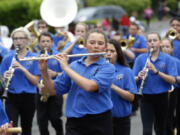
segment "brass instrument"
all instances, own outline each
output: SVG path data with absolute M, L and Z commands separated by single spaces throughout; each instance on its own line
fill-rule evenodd
M 11 64 L 9 68 L 10 71 L 11 69 L 11 73 L 10 78 L 9 76 L 6 80 L 5 78 L 6 84 L 5 85 L 5 89 L 3 93 L 2 98 L 7 99 L 8 97 L 8 92 L 10 83 L 13 76 L 13 74 L 15 70 L 14 66 L 13 68 L 13 63 L 17 58 L 18 53 L 19 49 L 19 47 L 17 46 L 15 46 L 15 51 L 16 51 L 11 63 Z
M 142 90 L 143 91 L 145 81 L 147 77 L 149 69 L 148 70 L 147 65 L 150 60 L 152 56 L 153 48 L 150 48 L 149 55 L 146 61 L 144 69 L 145 70 L 145 74 L 142 79 L 140 86 L 139 93 L 137 94 L 142 95 L 143 95 L 142 92 L 143 94 Z
M 59 41 L 57 47 L 57 49 L 59 52 L 63 50 L 63 49 L 66 44 L 66 43 L 70 42 L 70 39 L 67 32 L 58 32 L 58 34 L 57 32 L 58 36 L 64 36 L 64 39 Z
M 168 33 L 168 37 L 169 39 L 174 40 L 177 36 L 177 32 L 174 30 L 170 30 Z
M 81 39 L 79 39 L 77 43 L 79 48 L 84 48 L 84 41 L 81 37 Z
M 135 41 L 135 38 L 131 36 L 130 35 L 128 39 L 121 39 L 118 41 L 122 49 L 122 50 L 126 50 L 128 48 L 132 47 Z
M 42 88 L 42 94 L 40 100 L 43 102 L 47 102 L 50 95 L 48 91 L 45 87 L 43 83 L 43 79 L 42 81 L 41 79 L 40 84 L 42 86 L 41 90 Z
M 31 34 L 31 41 L 30 45 L 27 46 L 27 49 L 32 52 L 38 52 L 39 51 L 36 47 L 36 46 L 38 42 L 38 38 L 40 35 L 40 34 L 35 28 L 35 21 L 34 20 L 30 22 L 24 26 Z
M 34 20 L 30 22 L 24 26 L 24 27 L 28 29 L 28 30 L 33 36 L 37 37 L 41 34 L 35 29 L 35 21 Z
M 21 133 L 22 132 L 22 128 L 20 127 L 11 127 L 13 128 L 8 128 L 7 131 L 7 133 Z M 4 133 L 3 132 L 3 131 L 0 127 L 0 134 Z
M 41 5 L 40 8 L 40 14 L 42 19 L 49 25 L 55 27 L 63 27 L 67 25 L 73 21 L 76 16 L 78 8 L 76 1 L 77 0 L 43 0 Z
M 25 57 L 21 59 L 18 60 L 22 61 L 28 61 L 37 60 L 41 60 L 54 59 L 54 57 L 57 55 L 49 55 L 51 56 L 43 57 Z M 88 56 L 92 56 L 105 55 L 106 52 L 102 52 L 98 53 L 91 53 L 77 54 L 67 55 L 68 58 L 75 57 Z
M 78 6 L 77 5 L 76 0 L 43 0 L 41 5 L 40 8 L 40 14 L 42 19 L 49 25 L 53 27 L 62 27 L 66 26 L 72 22 L 76 16 L 78 10 Z M 64 48 L 65 44 L 69 41 L 69 37 L 67 33 L 66 33 L 62 35 L 66 36 L 65 37 L 64 40 L 59 42 L 57 46 L 57 50 L 60 51 Z M 58 34 L 62 34 L 62 31 L 61 33 Z

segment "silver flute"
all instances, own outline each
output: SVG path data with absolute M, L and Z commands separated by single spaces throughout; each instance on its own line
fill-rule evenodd
M 40 60 L 53 59 L 54 59 L 56 55 L 50 55 L 52 56 L 42 57 L 25 57 L 21 59 L 18 60 L 22 61 L 27 61 Z M 79 54 L 67 55 L 68 58 L 75 57 L 89 56 L 103 55 L 105 55 L 106 52 L 103 52 L 99 53 L 91 53 Z
M 137 94 L 142 95 L 143 95 L 142 92 L 143 94 L 142 90 L 143 91 L 145 81 L 147 77 L 148 73 L 149 70 L 147 66 L 149 61 L 150 61 L 152 56 L 153 48 L 150 48 L 149 53 L 149 55 L 147 59 L 144 67 L 145 73 L 142 79 L 140 86 L 139 93 Z
M 5 85 L 5 89 L 3 93 L 2 98 L 7 99 L 8 98 L 8 94 L 9 86 L 11 82 L 11 80 L 13 76 L 15 69 L 13 66 L 13 62 L 17 59 L 17 56 L 19 51 L 19 47 L 17 45 L 15 48 L 15 52 L 16 51 L 14 56 L 13 57 L 11 64 L 9 68 L 10 71 L 11 69 L 11 73 L 10 77 L 8 77 Z

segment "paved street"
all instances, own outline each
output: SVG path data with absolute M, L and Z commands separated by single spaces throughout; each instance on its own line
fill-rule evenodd
M 136 116 L 133 116 L 132 119 L 131 134 L 132 135 L 141 135 L 142 133 L 142 126 L 141 122 L 140 115 L 139 111 L 138 111 Z M 169 25 L 169 20 L 163 20 L 165 21 L 157 22 L 152 22 L 149 29 L 146 33 L 151 32 L 159 32 L 163 30 L 164 29 L 168 29 Z M 34 117 L 33 128 L 33 135 L 39 135 L 38 127 L 37 126 L 36 117 Z M 55 131 L 54 130 L 51 126 L 51 124 L 49 124 L 49 128 L 51 133 L 51 135 L 55 135 Z M 63 117 L 63 120 L 65 124 L 65 117 Z

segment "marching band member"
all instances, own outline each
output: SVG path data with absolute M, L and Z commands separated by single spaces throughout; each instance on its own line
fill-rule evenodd
M 177 35 L 176 33 L 176 37 L 173 41 L 172 39 L 173 48 L 173 51 L 172 56 L 175 57 L 180 60 L 180 54 L 179 52 L 180 48 L 179 44 L 180 46 L 180 17 L 175 17 L 170 20 L 170 25 L 174 30 L 175 28 Z M 177 131 L 177 135 L 180 135 L 180 91 L 178 90 L 176 91 L 177 93 L 177 101 L 176 116 L 176 123 Z M 177 78 L 179 78 L 178 76 Z M 179 85 L 178 88 L 179 89 Z M 178 82 L 178 79 L 177 80 Z
M 58 52 L 62 51 L 67 42 L 73 42 L 75 40 L 74 37 L 74 36 L 71 32 L 67 31 L 65 26 L 60 26 L 62 27 L 56 27 L 54 28 L 56 33 L 53 37 L 54 44 L 53 44 L 54 46 L 52 47 L 57 49 L 56 50 L 60 51 Z
M 120 135 L 118 134 L 125 135 L 130 135 L 130 127 L 131 103 L 134 99 L 134 94 L 137 93 L 137 89 L 135 79 L 134 81 L 134 76 L 131 69 L 128 66 L 125 61 L 125 58 L 122 51 L 120 46 L 118 42 L 114 40 L 110 40 L 108 43 L 106 54 L 106 59 L 110 61 L 110 63 L 114 64 L 116 68 L 115 73 L 115 78 L 111 87 L 111 97 L 113 104 L 112 112 L 113 120 L 113 134 L 116 135 Z
M 146 43 L 146 41 L 143 36 L 138 35 L 139 26 L 135 23 L 131 23 L 129 27 L 129 34 L 128 36 L 131 36 L 135 38 L 135 40 L 134 44 L 130 49 L 135 53 L 135 57 L 136 57 L 141 54 L 147 52 Z M 128 40 L 129 37 L 127 37 Z
M 128 47 L 126 49 L 122 49 L 123 52 L 128 65 L 130 63 L 133 61 L 134 61 L 135 55 L 133 51 L 130 51 L 132 50 Z M 124 40 L 124 44 L 126 40 L 128 42 L 126 43 L 129 44 L 128 41 L 128 40 L 122 38 L 122 37 L 121 33 L 117 32 L 110 38 L 115 40 L 117 41 L 121 44 L 122 40 Z M 129 46 L 129 45 L 126 45 L 128 46 Z
M 179 91 L 179 88 L 177 84 L 174 87 L 173 85 L 174 89 L 174 90 L 169 92 L 169 105 L 168 103 L 169 107 L 168 112 L 167 129 L 167 135 L 174 135 L 175 124 L 176 122 L 175 117 L 176 117 L 175 115 L 177 103 L 177 91 Z M 161 40 L 161 51 L 172 56 L 173 48 L 173 46 L 171 40 L 167 38 L 165 38 Z M 178 76 L 176 77 L 180 76 L 180 60 L 174 57 L 172 57 L 172 61 L 173 59 L 176 63 L 177 66 Z
M 66 135 L 84 135 L 82 134 L 90 135 L 94 134 L 103 135 L 112 135 L 112 113 L 111 115 L 112 104 L 110 92 L 110 89 L 114 75 L 115 70 L 113 66 L 109 63 L 101 56 L 90 56 L 84 57 L 68 65 L 67 58 L 66 54 L 60 54 L 54 57 L 60 62 L 61 67 L 63 71 L 61 75 L 59 75 L 53 82 L 48 74 L 47 67 L 47 60 L 39 60 L 39 67 L 42 77 L 44 84 L 51 95 L 60 95 L 68 93 L 66 105 L 66 115 L 67 119 L 66 128 Z M 107 42 L 106 35 L 101 31 L 95 29 L 89 32 L 86 37 L 84 45 L 88 53 L 96 53 L 105 51 Z M 41 56 L 46 56 L 45 54 Z
M 86 53 L 87 52 L 83 45 L 84 43 L 84 39 L 88 31 L 88 26 L 84 23 L 77 23 L 75 27 L 75 40 L 72 44 L 72 42 L 67 43 L 64 48 L 63 51 L 65 53 L 69 54 L 73 54 Z M 77 58 L 71 58 L 69 59 L 69 63 L 70 63 L 74 61 L 79 59 L 79 57 L 75 57 Z M 81 41 L 82 41 L 82 43 L 78 42 Z
M 177 70 L 176 66 L 171 66 L 177 64 L 173 61 L 171 61 L 171 56 L 168 55 L 161 52 L 160 51 L 160 37 L 158 33 L 151 33 L 147 35 L 147 45 L 148 49 L 153 48 L 152 56 L 151 57 L 149 55 L 149 53 L 147 53 L 143 54 L 136 58 L 135 63 L 133 69 L 138 85 L 142 83 L 143 80 L 141 80 L 145 74 L 145 70 L 147 70 L 143 68 L 148 68 L 149 70 L 147 76 L 144 81 L 143 90 L 142 92 L 143 94 L 141 101 L 140 109 L 141 113 L 141 117 L 143 126 L 143 135 L 152 135 L 152 129 L 153 123 L 155 127 L 155 131 L 157 135 L 166 135 L 166 124 L 167 120 L 168 102 L 168 90 L 171 89 L 171 85 L 175 83 L 176 81 Z M 145 65 L 149 57 L 150 57 L 150 61 L 147 63 L 147 67 Z
M 180 45 L 179 47 L 180 41 L 180 18 L 175 17 L 177 18 L 172 18 L 170 22 L 170 26 L 176 30 L 177 34 L 176 38 L 172 41 L 173 47 L 174 48 L 173 51 L 173 56 L 179 59 L 180 61 L 180 52 L 179 54 Z
M 135 60 L 137 57 L 138 56 L 143 53 L 147 52 L 146 43 L 146 41 L 144 37 L 138 34 L 139 27 L 138 24 L 137 24 L 133 22 L 132 22 L 129 27 L 129 34 L 124 38 L 128 39 L 131 38 L 135 38 L 135 41 L 132 47 L 128 49 L 130 49 L 133 52 L 135 56 L 134 59 L 127 59 L 130 66 L 132 69 Z M 135 100 L 133 102 L 133 109 L 132 107 L 133 114 L 136 114 L 137 109 L 138 111 L 139 105 L 139 99 L 137 95 L 135 95 Z
M 48 126 L 48 120 L 50 120 L 52 124 L 53 127 L 55 128 L 56 132 L 57 135 L 63 135 L 63 127 L 61 118 L 62 114 L 62 110 L 63 100 L 62 96 L 56 96 L 44 97 L 48 99 L 43 99 L 42 89 L 43 89 L 42 83 L 38 85 L 39 94 L 37 94 L 36 102 L 37 110 L 37 119 L 41 135 L 49 135 Z M 51 35 L 48 33 L 41 33 L 38 40 L 39 42 L 38 46 L 39 45 L 41 49 L 41 51 L 37 54 L 41 54 L 46 53 L 43 51 L 47 51 L 48 55 L 53 55 L 58 53 L 58 51 L 52 50 L 51 47 L 53 43 L 53 41 Z M 60 73 L 62 71 L 59 64 L 57 60 L 53 59 L 50 59 L 48 62 L 48 72 L 52 79 L 55 79 L 59 72 Z M 46 100 L 48 101 L 45 101 Z
M 25 57 L 31 57 L 36 55 L 34 54 L 33 54 L 25 48 L 28 43 L 30 38 L 30 34 L 26 28 L 21 27 L 16 29 L 12 32 L 11 37 L 12 37 L 14 46 L 18 47 L 19 49 L 17 56 L 15 61 L 12 61 L 13 57 L 15 56 L 14 52 L 11 53 L 4 58 L 1 66 L 1 70 L 0 71 L 1 75 L 4 75 L 4 78 L 7 79 L 11 76 L 12 72 L 12 70 L 8 68 L 11 66 L 15 69 L 10 83 L 8 93 L 8 97 L 5 103 L 6 111 L 9 118 L 14 123 L 13 126 L 17 127 L 18 123 L 18 121 L 19 115 L 21 119 L 22 135 L 31 135 L 31 130 L 33 117 L 35 112 L 35 103 L 36 85 L 38 84 L 39 78 L 40 73 L 38 69 L 38 64 L 37 62 L 29 61 L 24 62 L 19 61 L 19 59 Z

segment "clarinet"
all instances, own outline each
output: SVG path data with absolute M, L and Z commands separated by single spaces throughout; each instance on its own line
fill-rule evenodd
M 19 52 L 19 48 L 17 45 L 15 48 L 15 55 L 13 57 L 11 64 L 9 68 L 10 71 L 11 69 L 11 73 L 10 77 L 8 77 L 5 85 L 5 89 L 2 96 L 3 99 L 7 99 L 8 97 L 8 92 L 11 80 L 13 76 L 14 70 L 15 72 L 15 68 L 13 66 L 13 61 L 17 60 L 18 50 Z
M 137 94 L 142 95 L 143 95 L 142 91 L 143 91 L 145 81 L 147 77 L 149 69 L 147 68 L 147 64 L 151 59 L 152 54 L 153 50 L 153 48 L 150 48 L 149 55 L 146 61 L 144 69 L 145 71 L 145 73 L 142 79 L 140 86 L 139 93 Z

